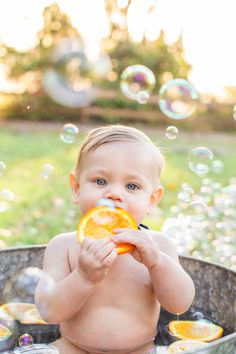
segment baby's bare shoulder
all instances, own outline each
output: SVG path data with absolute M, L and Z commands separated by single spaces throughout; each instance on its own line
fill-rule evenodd
M 51 239 L 47 246 L 45 251 L 43 265 L 43 269 L 50 274 L 56 279 L 58 279 L 64 276 L 70 272 L 69 256 L 71 251 L 75 246 L 79 242 L 76 242 L 76 232 L 70 232 L 68 233 L 63 233 L 58 235 Z
M 176 247 L 173 241 L 166 235 L 160 232 L 156 231 L 150 231 L 150 233 L 155 241 L 156 241 L 160 250 L 174 258 L 177 258 L 177 254 Z
M 72 247 L 76 244 L 78 243 L 76 239 L 76 232 L 74 231 L 75 232 L 71 232 L 63 233 L 59 234 L 52 238 L 49 242 L 46 249 L 46 252 L 52 252 L 59 251 L 59 253 L 63 253 L 66 252 Z

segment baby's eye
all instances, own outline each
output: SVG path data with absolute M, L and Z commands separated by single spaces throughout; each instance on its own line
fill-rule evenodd
M 106 180 L 101 178 L 99 178 L 95 180 L 96 184 L 102 186 L 107 184 Z
M 126 185 L 126 188 L 129 190 L 136 190 L 140 188 L 136 185 L 137 184 L 132 183 L 130 183 Z

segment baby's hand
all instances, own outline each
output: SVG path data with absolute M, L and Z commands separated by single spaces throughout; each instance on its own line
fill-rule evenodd
M 148 230 L 136 230 L 125 228 L 121 229 L 117 229 L 112 231 L 116 233 L 111 239 L 116 243 L 121 243 L 119 242 L 129 243 L 137 247 L 131 252 L 132 256 L 138 261 L 144 264 L 148 269 L 152 268 L 157 265 L 158 265 L 160 256 L 160 251 L 156 243 Z
M 89 281 L 93 283 L 98 283 L 104 279 L 110 267 L 113 263 L 117 256 L 117 251 L 115 243 L 111 239 L 110 237 L 106 237 L 98 240 L 88 237 L 84 239 L 80 249 L 78 261 L 78 271 Z

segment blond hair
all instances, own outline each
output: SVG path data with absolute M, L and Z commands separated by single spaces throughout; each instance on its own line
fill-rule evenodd
M 89 153 L 95 150 L 100 146 L 104 144 L 115 142 L 139 142 L 151 147 L 153 151 L 155 159 L 154 163 L 156 162 L 158 169 L 158 175 L 160 176 L 164 163 L 164 159 L 160 151 L 154 144 L 148 136 L 140 130 L 133 127 L 126 126 L 122 125 L 109 125 L 90 130 L 87 136 L 81 145 L 77 161 L 75 168 L 75 173 L 77 177 L 82 166 L 82 164 L 86 157 Z

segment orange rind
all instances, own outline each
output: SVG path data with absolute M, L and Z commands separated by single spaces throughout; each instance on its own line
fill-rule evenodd
M 85 237 L 91 237 L 96 239 L 100 239 L 114 234 L 114 229 L 125 228 L 138 229 L 138 225 L 132 216 L 128 212 L 123 209 L 119 208 L 110 208 L 107 206 L 98 206 L 88 211 L 81 219 L 78 225 L 77 232 L 78 239 L 81 244 Z M 117 248 L 118 254 L 121 254 L 129 252 L 133 250 L 136 246 L 126 243 L 118 243 Z
M 221 337 L 223 333 L 223 329 L 222 327 L 211 322 L 205 321 L 186 321 L 188 320 L 179 321 L 175 320 L 177 321 L 171 321 L 169 324 L 169 329 L 172 335 L 180 339 L 188 339 L 201 341 L 206 342 L 210 342 L 217 339 Z
M 0 324 L 0 343 L 3 340 L 7 340 L 10 336 L 11 338 L 12 333 L 10 329 L 2 324 Z
M 207 343 L 200 341 L 188 339 L 182 339 L 184 340 L 179 340 L 174 342 L 168 346 L 167 351 L 168 354 L 173 354 L 182 353 L 190 350 L 194 350 L 200 348 L 204 346 L 207 346 Z

